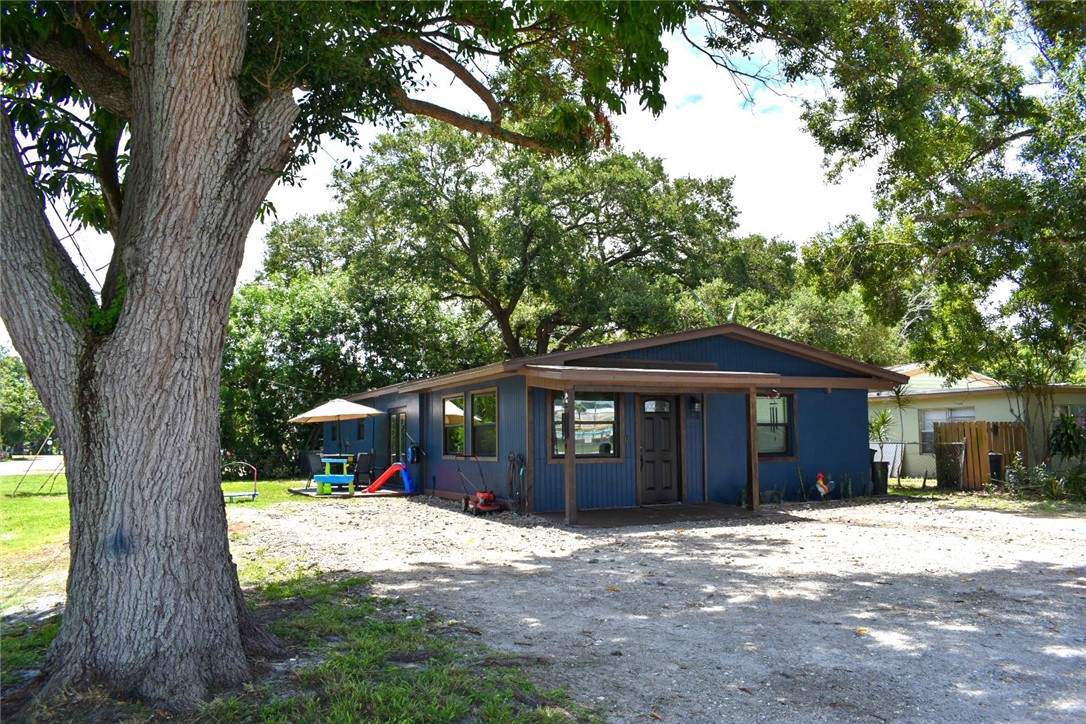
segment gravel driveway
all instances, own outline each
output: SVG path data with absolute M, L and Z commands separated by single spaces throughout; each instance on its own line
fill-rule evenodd
M 561 685 L 614 722 L 829 721 L 1086 721 L 1086 517 L 1025 515 L 951 508 L 925 501 L 766 506 L 758 517 L 615 529 L 576 529 L 508 514 L 476 519 L 439 500 L 386 498 L 365 500 L 306 500 L 265 509 L 228 506 L 233 528 L 244 533 L 234 545 L 235 556 L 263 555 L 372 575 L 379 594 L 399 597 L 465 623 L 493 647 L 542 661 L 532 671 L 544 684 Z

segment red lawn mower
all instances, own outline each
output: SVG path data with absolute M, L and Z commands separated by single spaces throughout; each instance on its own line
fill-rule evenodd
M 478 467 L 480 483 L 485 487 L 485 475 L 478 457 L 474 454 L 457 453 L 456 457 L 457 473 L 459 475 L 464 492 L 464 496 L 462 500 L 462 511 L 470 512 L 474 515 L 481 515 L 489 512 L 500 511 L 502 507 L 493 491 L 486 489 L 480 490 L 464 473 L 461 468 L 461 460 L 468 458 L 474 458 Z

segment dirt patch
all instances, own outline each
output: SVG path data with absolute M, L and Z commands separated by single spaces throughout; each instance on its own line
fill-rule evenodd
M 554 665 L 531 667 L 543 683 L 563 686 L 614 722 L 755 720 L 853 721 L 1012 720 L 1081 721 L 1086 715 L 1086 520 L 1082 516 L 1046 517 L 948 508 L 932 502 L 767 506 L 758 517 L 602 530 L 572 529 L 547 521 L 504 514 L 480 519 L 463 514 L 452 503 L 423 499 L 308 500 L 267 509 L 232 508 L 231 521 L 251 524 L 234 548 L 236 557 L 263 555 L 374 576 L 376 593 L 400 598 L 463 622 L 497 650 Z

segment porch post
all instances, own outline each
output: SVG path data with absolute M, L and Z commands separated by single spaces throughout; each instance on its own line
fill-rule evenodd
M 748 408 L 747 431 L 747 484 L 746 507 L 750 510 L 755 511 L 759 509 L 760 505 L 759 467 L 757 417 L 757 392 L 756 388 L 749 388 L 747 395 Z
M 565 524 L 571 525 L 577 522 L 577 499 L 574 422 L 575 418 L 575 394 L 573 385 L 566 383 L 564 391 L 565 396 L 564 429 L 564 442 L 565 446 L 564 465 L 565 515 Z

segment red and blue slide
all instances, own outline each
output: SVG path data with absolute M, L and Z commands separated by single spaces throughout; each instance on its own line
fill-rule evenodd
M 371 484 L 361 492 L 365 494 L 369 494 L 376 493 L 394 474 L 399 473 L 404 481 L 405 493 L 411 495 L 416 492 L 415 483 L 406 464 L 402 462 L 396 462 L 385 471 Z

